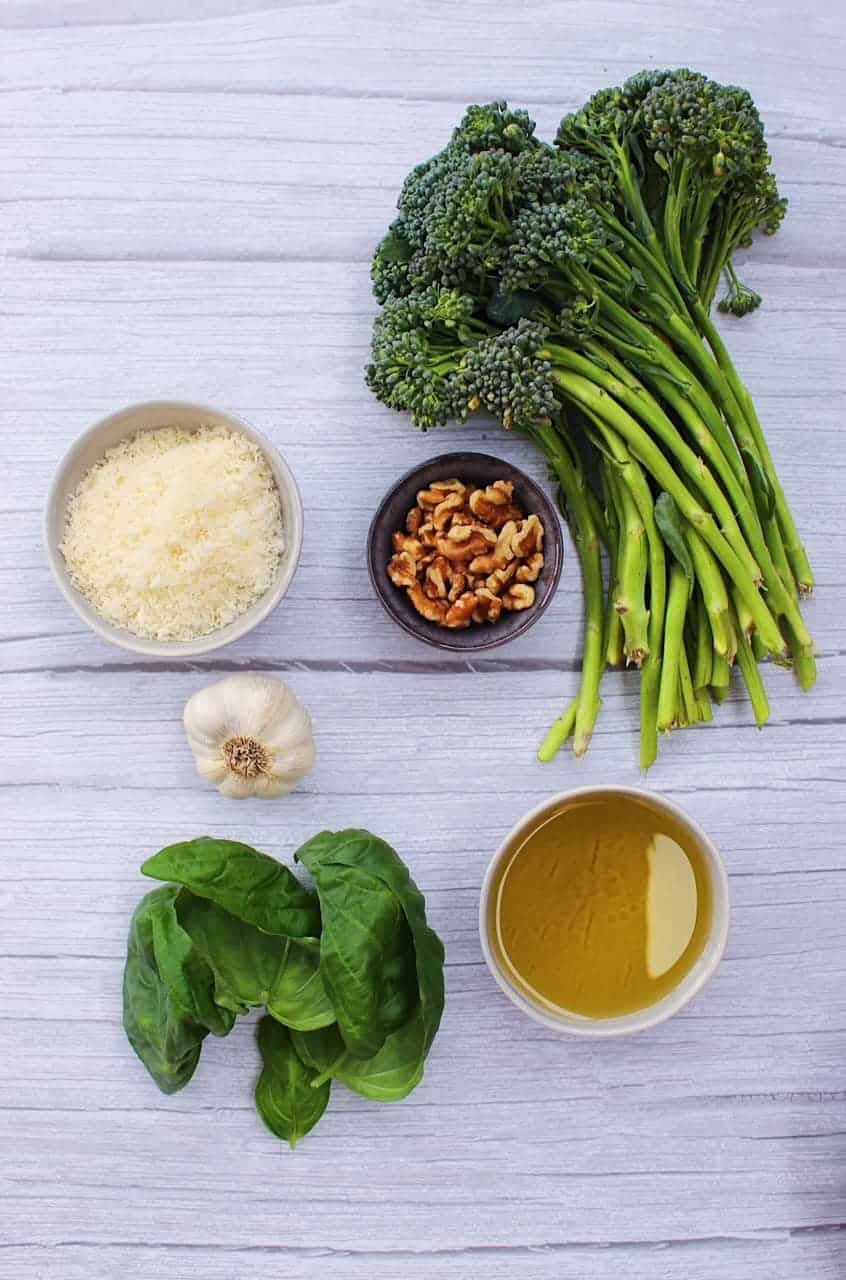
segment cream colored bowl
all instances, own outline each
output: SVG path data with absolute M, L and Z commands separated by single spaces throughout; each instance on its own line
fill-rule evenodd
M 727 941 L 730 912 L 729 885 L 723 861 L 716 847 L 699 825 L 672 802 L 657 794 L 623 786 L 609 785 L 578 788 L 554 795 L 527 813 L 508 835 L 495 854 L 486 872 L 481 891 L 479 922 L 482 951 L 489 970 L 502 991 L 528 1017 L 554 1031 L 587 1037 L 612 1037 L 648 1029 L 671 1017 L 687 1004 L 712 976 L 722 957 Z M 672 816 L 688 833 L 701 850 L 710 876 L 712 899 L 711 929 L 701 955 L 679 984 L 663 998 L 643 1008 L 622 1016 L 594 1019 L 537 1005 L 515 986 L 499 963 L 490 941 L 490 899 L 497 872 L 503 859 L 520 839 L 530 834 L 541 818 L 576 798 L 608 794 L 631 795 Z
M 294 476 L 284 459 L 260 433 L 232 415 L 202 405 L 173 401 L 150 401 L 129 406 L 103 418 L 77 439 L 62 461 L 50 487 L 45 517 L 45 538 L 48 561 L 59 588 L 72 608 L 96 634 L 116 645 L 146 656 L 166 658 L 189 658 L 220 648 L 246 635 L 274 610 L 290 587 L 301 553 L 303 530 L 303 505 Z M 259 446 L 271 467 L 280 495 L 286 543 L 273 585 L 242 614 L 227 625 L 196 639 L 184 641 L 162 641 L 141 637 L 104 619 L 74 586 L 59 548 L 64 530 L 68 500 L 87 471 L 110 447 L 142 430 L 171 426 L 194 428 L 204 425 L 222 425 L 241 432 Z

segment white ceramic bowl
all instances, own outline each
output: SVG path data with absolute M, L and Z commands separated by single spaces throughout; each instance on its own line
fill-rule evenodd
M 215 650 L 246 635 L 273 611 L 289 588 L 301 554 L 303 531 L 303 505 L 294 476 L 284 459 L 260 433 L 233 415 L 202 405 L 173 401 L 152 401 L 132 405 L 103 418 L 76 440 L 61 462 L 50 489 L 45 516 L 45 538 L 48 560 L 59 588 L 72 608 L 98 635 L 116 645 L 147 656 L 167 658 L 189 658 Z M 271 467 L 280 495 L 286 544 L 273 585 L 241 615 L 229 624 L 197 639 L 182 641 L 160 641 L 139 636 L 108 621 L 94 609 L 73 584 L 59 548 L 63 534 L 68 500 L 84 475 L 110 447 L 141 430 L 169 426 L 195 428 L 204 425 L 224 425 L 243 433 L 260 447 Z
M 687 1004 L 712 976 L 722 957 L 727 940 L 730 914 L 729 884 L 723 861 L 716 847 L 697 823 L 672 802 L 654 793 L 623 786 L 608 785 L 582 787 L 554 795 L 527 813 L 508 835 L 495 854 L 486 872 L 481 891 L 479 922 L 482 951 L 488 967 L 497 984 L 513 1003 L 532 1019 L 554 1031 L 586 1037 L 612 1037 L 648 1029 L 671 1017 Z M 711 930 L 699 959 L 678 985 L 660 1000 L 642 1009 L 623 1016 L 593 1019 L 566 1012 L 542 1008 L 530 1001 L 511 981 L 500 965 L 491 946 L 489 934 L 490 898 L 496 874 L 502 860 L 520 838 L 527 836 L 543 816 L 578 797 L 609 794 L 628 795 L 643 800 L 670 815 L 686 829 L 703 853 L 710 877 L 713 903 Z

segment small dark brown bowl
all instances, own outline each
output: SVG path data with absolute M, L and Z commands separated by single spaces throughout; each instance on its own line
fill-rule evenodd
M 528 631 L 546 610 L 557 588 L 563 561 L 563 539 L 557 510 L 538 485 L 522 471 L 507 462 L 490 455 L 471 452 L 458 452 L 440 455 L 406 473 L 388 492 L 377 509 L 368 532 L 367 553 L 370 578 L 377 595 L 388 614 L 408 633 L 437 648 L 457 652 L 480 652 L 501 645 Z M 532 607 L 520 612 L 504 614 L 494 623 L 473 624 L 467 629 L 451 630 L 427 621 L 417 612 L 403 588 L 396 587 L 388 577 L 387 566 L 393 554 L 392 536 L 395 531 L 404 530 L 407 513 L 416 505 L 416 493 L 435 481 L 454 478 L 482 488 L 501 478 L 514 484 L 514 502 L 527 514 L 536 513 L 544 527 L 544 566 L 535 584 L 536 600 Z

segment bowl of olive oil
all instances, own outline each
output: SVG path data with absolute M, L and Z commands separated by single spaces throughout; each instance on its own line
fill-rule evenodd
M 485 875 L 480 902 L 480 936 L 486 962 L 500 988 L 526 1014 L 552 1029 L 587 1036 L 613 1036 L 646 1029 L 673 1015 L 697 993 L 716 969 L 726 945 L 730 907 L 727 875 L 718 850 L 698 825 L 666 798 L 632 788 L 605 786 L 576 789 L 553 797 L 527 814 L 498 849 Z

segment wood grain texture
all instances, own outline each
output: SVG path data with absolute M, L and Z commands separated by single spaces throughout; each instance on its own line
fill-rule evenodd
M 846 23 L 836 7 L 816 0 L 802 12 L 762 0 L 694 8 L 680 0 L 533 0 L 514 6 L 298 1 L 198 0 L 9 0 L 0 7 L 0 75 L 0 437 L 0 816 L 5 836 L 0 881 L 0 1280 L 228 1280 L 237 1277 L 346 1280 L 613 1280 L 839 1280 L 846 1266 L 846 948 L 842 932 L 846 902 L 846 674 L 842 435 L 845 249 L 840 212 L 846 180 Z M 396 473 L 439 450 L 478 444 L 545 476 L 529 447 L 485 423 L 424 437 L 374 403 L 361 384 L 372 314 L 367 262 L 408 168 L 440 144 L 465 102 L 503 95 L 530 108 L 544 133 L 593 89 L 645 65 L 690 64 L 751 87 L 764 113 L 790 214 L 780 235 L 757 246 L 743 274 L 766 296 L 757 315 L 724 328 L 751 388 L 818 573 L 819 590 L 807 613 L 821 653 L 819 687 L 803 697 L 785 671 L 766 670 L 774 719 L 760 735 L 739 692 L 710 725 L 667 741 L 646 785 L 683 803 L 716 838 L 729 864 L 734 910 L 729 952 L 713 982 L 684 1013 L 649 1035 L 612 1044 L 570 1043 L 526 1023 L 498 994 L 481 960 L 475 923 L 479 882 L 491 851 L 518 816 L 552 790 L 582 782 L 637 783 L 637 682 L 618 672 L 605 678 L 603 711 L 588 758 L 539 767 L 533 753 L 549 719 L 576 688 L 581 603 L 572 551 L 555 604 L 529 635 L 479 662 L 446 661 L 395 630 L 371 596 L 361 553 L 371 510 Z M 447 1012 L 421 1088 L 401 1106 L 379 1108 L 338 1089 L 318 1133 L 291 1155 L 260 1128 L 249 1099 L 257 1061 L 249 1026 L 207 1048 L 194 1086 L 170 1100 L 159 1095 L 127 1047 L 120 1025 L 120 985 L 127 918 L 145 885 L 136 868 L 160 844 L 209 830 L 285 855 L 320 826 L 366 824 L 395 842 L 412 867 L 447 946 Z M 171 395 L 212 402 L 244 415 L 283 449 L 302 484 L 307 516 L 303 561 L 289 598 L 253 636 L 196 664 L 141 663 L 93 638 L 60 601 L 43 560 L 39 527 L 48 478 L 69 441 L 96 417 L 129 400 Z M 179 723 L 184 700 L 216 673 L 245 666 L 280 672 L 314 712 L 319 766 L 295 795 L 279 805 L 231 804 L 198 783 Z

